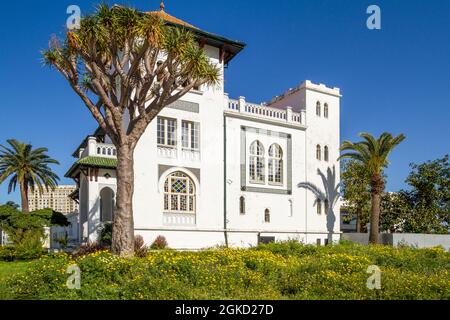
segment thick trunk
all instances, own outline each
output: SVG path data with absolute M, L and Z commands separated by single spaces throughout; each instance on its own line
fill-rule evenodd
M 371 180 L 372 203 L 371 204 L 371 224 L 369 242 L 371 244 L 378 244 L 379 232 L 380 215 L 381 203 L 381 195 L 384 188 L 384 181 L 382 176 L 379 174 L 373 176 Z
M 24 182 L 20 184 L 21 200 L 22 212 L 25 213 L 29 213 L 29 209 L 28 194 L 28 186 L 26 182 Z
M 131 256 L 134 252 L 134 229 L 133 206 L 134 182 L 134 150 L 127 146 L 123 146 L 118 148 L 117 185 L 117 191 L 116 206 L 113 229 L 112 250 L 114 254 L 125 256 Z

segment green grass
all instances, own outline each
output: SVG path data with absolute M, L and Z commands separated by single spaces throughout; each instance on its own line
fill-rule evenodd
M 121 258 L 104 251 L 90 254 L 76 259 L 66 254 L 51 255 L 29 263 L 0 263 L 0 299 L 65 300 L 205 300 L 276 300 L 281 299 L 304 300 L 427 300 L 450 299 L 450 253 L 438 248 L 430 249 L 396 248 L 381 246 L 362 246 L 348 243 L 326 247 L 306 246 L 293 242 L 266 245 L 247 250 L 227 249 L 206 250 L 198 252 L 152 251 L 144 258 Z M 377 265 L 382 273 L 382 289 L 378 291 L 367 289 L 368 267 Z M 67 287 L 68 267 L 76 264 L 81 272 L 81 290 L 73 290 Z
M 0 262 L 0 300 L 5 300 L 13 298 L 8 291 L 8 287 L 6 283 L 6 280 L 11 277 L 23 274 L 32 266 L 33 262 L 25 262 L 21 261 L 17 262 Z

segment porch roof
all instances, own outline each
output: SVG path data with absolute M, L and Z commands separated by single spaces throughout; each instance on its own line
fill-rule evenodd
M 79 169 L 82 168 L 93 168 L 112 169 L 116 169 L 117 167 L 117 159 L 111 158 L 95 157 L 89 156 L 91 157 L 86 157 L 81 159 L 74 163 L 74 164 L 65 175 L 65 177 L 70 178 L 74 178 L 77 174 Z

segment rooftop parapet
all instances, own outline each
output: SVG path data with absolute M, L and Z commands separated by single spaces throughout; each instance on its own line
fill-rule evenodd
M 282 95 L 274 97 L 268 104 L 269 106 L 303 89 L 316 91 L 322 93 L 339 97 L 343 97 L 340 93 L 340 88 L 335 87 L 331 88 L 326 86 L 326 85 L 321 83 L 319 84 L 315 84 L 310 81 L 311 80 L 307 80 L 295 88 L 291 88 L 282 94 Z

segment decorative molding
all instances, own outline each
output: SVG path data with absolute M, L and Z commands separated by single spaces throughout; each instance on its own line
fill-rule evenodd
M 200 106 L 198 103 L 194 103 L 181 100 L 178 100 L 168 106 L 168 108 L 170 108 L 183 111 L 195 113 L 199 113 L 200 111 Z
M 158 168 L 158 172 L 159 180 L 161 179 L 163 174 L 169 170 L 173 168 L 177 168 L 175 166 L 163 165 L 159 165 Z M 185 169 L 191 172 L 195 175 L 195 179 L 196 177 L 199 182 L 201 181 L 201 170 L 197 168 L 193 168 L 183 167 Z
M 245 192 L 249 192 L 271 194 L 292 195 L 292 135 L 280 132 L 276 132 L 264 129 L 241 126 L 241 136 L 240 140 L 241 146 L 241 191 Z M 252 187 L 247 185 L 247 132 L 249 132 L 271 136 L 275 136 L 283 138 L 287 140 L 287 189 L 278 189 L 270 188 Z

